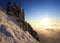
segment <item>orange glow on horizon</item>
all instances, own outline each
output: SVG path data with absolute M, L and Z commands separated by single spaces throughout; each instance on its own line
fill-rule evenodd
M 53 28 L 57 28 L 55 27 L 60 28 L 59 25 L 60 27 L 60 22 L 55 22 L 57 21 L 53 22 L 55 21 L 52 22 L 52 20 L 48 18 L 49 19 L 45 18 L 41 19 L 43 20 L 37 21 L 31 21 L 29 22 L 33 28 L 38 28 L 39 27 L 45 29 L 43 28 L 47 29 L 48 27 L 48 29 Z

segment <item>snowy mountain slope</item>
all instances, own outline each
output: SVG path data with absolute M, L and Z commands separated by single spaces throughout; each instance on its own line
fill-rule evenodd
M 5 15 L 7 14 L 1 10 L 0 11 L 0 43 L 40 43 L 37 41 L 27 32 L 26 33 L 19 27 L 11 20 L 9 16 Z

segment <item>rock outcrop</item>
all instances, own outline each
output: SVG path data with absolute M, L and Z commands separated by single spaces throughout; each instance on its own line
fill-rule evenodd
M 11 2 L 8 2 L 7 5 L 7 9 L 6 7 L 7 11 L 6 9 L 8 17 L 17 25 L 25 31 L 25 32 L 28 31 L 36 40 L 40 41 L 38 35 L 36 31 L 34 31 L 30 24 L 25 21 L 25 17 L 24 14 L 25 16 L 24 9 L 15 2 L 13 7 L 12 5 L 11 7 Z
M 7 15 L 6 11 L 1 9 L 0 7 L 0 43 L 40 43 L 32 37 L 27 30 L 25 33 L 22 28 L 20 28 L 17 24 L 19 23 L 16 22 L 16 18 L 13 16 Z

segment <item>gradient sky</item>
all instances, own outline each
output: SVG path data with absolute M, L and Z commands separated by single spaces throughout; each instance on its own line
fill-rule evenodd
M 47 0 L 10 0 L 12 3 L 16 1 L 17 2 L 20 4 L 22 4 L 20 5 L 24 8 L 25 12 L 25 20 L 29 22 L 30 21 L 40 21 L 42 17 L 43 18 L 45 18 L 43 17 L 48 16 L 50 19 L 58 21 L 60 20 L 60 1 L 58 0 L 52 0 L 54 1 L 50 0 L 51 1 Z M 0 0 L 0 6 L 1 4 L 4 8 L 5 7 L 7 2 L 9 1 L 7 0 Z

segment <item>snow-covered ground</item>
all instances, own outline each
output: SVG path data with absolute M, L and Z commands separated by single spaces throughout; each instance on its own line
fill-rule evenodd
M 32 37 L 28 32 L 25 32 L 21 29 L 23 28 L 21 28 L 14 23 L 9 16 L 7 16 L 5 12 L 2 10 L 0 10 L 0 43 L 40 43 Z M 13 18 L 12 17 L 12 19 L 13 19 Z

